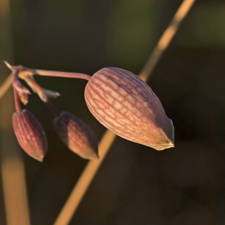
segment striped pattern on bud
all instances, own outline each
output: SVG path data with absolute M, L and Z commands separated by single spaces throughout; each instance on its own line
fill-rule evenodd
M 56 131 L 58 135 L 61 139 L 66 145 L 69 149 L 81 157 L 85 159 L 94 159 L 98 158 L 98 141 L 96 136 L 91 128 L 85 123 L 73 114 L 63 111 L 65 112 L 61 112 L 59 116 L 54 119 L 53 123 Z
M 48 147 L 47 139 L 43 128 L 39 121 L 36 118 L 29 110 L 24 109 L 20 112 L 16 112 L 14 113 L 12 118 L 14 131 L 18 141 L 23 150 L 30 156 L 35 159 L 41 162 L 42 162 L 45 155 L 47 151 Z
M 174 147 L 174 129 L 172 121 L 167 117 L 159 99 L 148 85 L 136 75 L 129 71 L 118 68 L 110 67 L 108 68 L 104 68 L 95 73 L 88 82 L 85 88 L 85 98 L 87 106 L 91 112 L 99 122 L 122 138 L 151 147 L 157 150 L 165 150 L 163 149 Z

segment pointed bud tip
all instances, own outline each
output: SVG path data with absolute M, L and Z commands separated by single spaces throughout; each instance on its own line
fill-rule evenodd
M 174 143 L 175 142 L 169 139 L 162 141 L 156 144 L 151 145 L 150 143 L 149 147 L 153 148 L 158 151 L 162 151 L 170 148 L 174 148 L 175 147 Z
M 44 158 L 44 156 L 35 157 L 31 156 L 31 157 L 40 162 L 43 162 Z

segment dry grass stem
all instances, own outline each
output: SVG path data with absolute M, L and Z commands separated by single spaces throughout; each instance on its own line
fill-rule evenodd
M 6 224 L 9 225 L 29 225 L 30 223 L 28 203 L 26 185 L 26 180 L 23 160 L 20 152 L 18 148 L 12 126 L 12 115 L 15 110 L 14 107 L 13 94 L 12 90 L 1 99 L 0 116 L 0 134 L 1 138 L 0 142 L 1 158 L 1 175 L 3 191 L 4 203 L 4 207 L 6 218 Z M 0 58 L 6 58 L 12 62 L 13 62 L 13 56 L 12 45 L 13 47 L 10 25 L 9 4 L 9 0 L 0 0 Z M 11 85 L 13 78 L 12 73 L 3 83 L 0 88 L 0 98 L 4 95 Z M 2 84 L 2 79 L 1 75 L 3 71 L 0 68 L 0 74 L 1 82 Z
M 85 169 L 74 188 L 71 194 L 67 200 L 56 220 L 55 225 L 64 225 L 68 224 L 74 214 L 80 203 L 84 195 L 96 173 L 101 164 L 104 160 L 104 158 L 111 146 L 116 136 L 116 135 L 111 132 L 107 130 L 104 135 L 100 143 L 99 151 L 100 159 L 96 161 L 90 161 L 87 165 Z M 139 75 L 145 82 L 149 78 L 153 70 L 160 58 L 162 54 L 168 46 L 176 33 L 182 20 L 183 20 L 191 8 L 195 1 L 196 0 L 184 0 L 181 4 L 168 27 L 163 34 L 153 52 L 147 61 Z
M 8 225 L 15 225 L 19 224 L 28 225 L 30 224 L 29 217 L 29 212 L 28 205 L 26 199 L 27 199 L 25 174 L 23 162 L 17 157 L 11 157 L 4 160 L 1 165 L 2 175 L 3 186 L 5 205 L 6 214 L 7 222 Z
M 13 74 L 10 74 L 5 80 L 1 86 L 0 87 L 0 100 L 1 98 L 7 91 L 11 86 L 13 81 Z
M 153 51 L 139 75 L 141 79 L 142 79 L 147 82 L 151 75 L 153 70 L 158 62 L 163 53 L 171 42 L 179 27 L 181 23 L 193 5 L 195 1 L 196 0 L 184 0 L 180 6 L 172 19 L 172 20 L 167 28 L 164 32 Z
M 100 142 L 99 146 L 100 158 L 97 160 L 93 160 L 88 163 L 86 167 L 76 185 L 69 197 L 66 203 L 55 222 L 54 225 L 59 225 L 68 224 L 74 214 L 74 213 L 79 205 L 79 204 L 87 190 L 99 167 L 103 161 L 108 151 L 116 136 L 113 132 L 107 130 L 104 135 Z

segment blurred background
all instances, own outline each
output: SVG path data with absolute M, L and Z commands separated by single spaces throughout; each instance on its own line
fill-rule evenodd
M 195 224 L 214 225 L 225 225 L 225 127 L 225 87 L 225 30 L 223 26 L 225 19 L 225 2 L 221 0 L 197 0 L 182 24 L 171 44 L 157 65 L 148 83 L 160 99 L 169 118 L 173 119 L 175 130 L 175 148 L 159 152 L 147 147 L 117 138 L 80 205 L 70 224 L 89 225 L 165 225 L 191 225 Z M 7 60 L 15 65 L 20 64 L 31 68 L 80 72 L 91 75 L 101 68 L 111 66 L 120 67 L 138 74 L 181 3 L 181 0 L 94 0 L 66 0 L 62 1 L 52 0 L 10 0 L 9 5 L 9 15 L 4 12 L 5 0 L 0 0 L 1 37 L 0 52 L 1 60 Z M 88 161 L 80 158 L 65 147 L 56 134 L 52 124 L 53 116 L 45 104 L 40 101 L 36 95 L 32 94 L 26 107 L 39 119 L 45 129 L 49 144 L 49 149 L 43 163 L 39 163 L 25 154 L 17 143 L 13 144 L 24 163 L 30 220 L 31 225 L 48 225 L 53 224 Z M 100 140 L 105 130 L 91 114 L 87 108 L 84 99 L 85 80 L 41 77 L 36 76 L 36 80 L 44 87 L 60 92 L 62 96 L 52 101 L 59 111 L 68 111 L 79 117 L 91 126 Z M 6 112 L 9 123 L 1 115 L 1 131 L 0 142 L 6 140 L 8 132 L 12 133 L 7 143 L 12 145 L 16 138 L 12 132 L 11 117 L 14 110 L 9 91 L 0 101 L 0 109 L 12 108 Z M 6 224 L 3 184 L 0 180 L 0 224 Z M 2 62 L 0 68 L 0 82 L 4 80 L 10 72 Z

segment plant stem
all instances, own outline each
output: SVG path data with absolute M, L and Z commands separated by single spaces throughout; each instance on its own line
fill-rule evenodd
M 54 115 L 54 116 L 58 117 L 60 113 L 59 112 L 51 102 L 49 99 L 46 101 L 46 104 L 50 110 Z
M 47 101 L 47 97 L 43 88 L 33 80 L 30 76 L 27 76 L 23 78 L 26 82 L 33 90 L 36 94 L 37 93 L 40 99 L 45 102 Z
M 15 106 L 17 112 L 21 112 L 21 108 L 20 101 L 17 90 L 14 88 L 13 87 L 14 92 L 14 96 Z
M 55 71 L 48 70 L 34 69 L 29 68 L 25 67 L 22 67 L 22 73 L 25 72 L 25 73 L 30 72 L 35 75 L 36 73 L 36 75 L 47 76 L 59 77 L 70 78 L 77 78 L 81 79 L 90 80 L 91 76 L 86 74 L 80 73 L 71 72 Z
M 14 75 L 12 72 L 5 80 L 1 86 L 0 87 L 0 100 L 1 98 L 7 91 L 11 86 L 11 85 L 13 81 Z
M 14 71 L 13 87 L 17 90 L 17 93 L 19 94 L 19 98 L 22 94 L 31 94 L 29 90 L 20 83 L 19 78 L 19 72 L 20 72 L 18 69 Z
M 59 215 L 54 224 L 55 225 L 69 224 L 70 221 L 72 217 L 79 205 L 91 182 L 95 175 L 108 152 L 108 150 L 111 146 L 116 136 L 112 131 L 108 130 L 107 130 L 104 135 L 99 144 L 99 146 L 100 158 L 97 160 L 93 160 L 88 163 L 77 183 L 75 187 L 69 197 L 65 205 Z
M 50 110 L 56 117 L 59 116 L 59 112 L 51 102 L 48 98 L 46 92 L 46 90 L 40 86 L 40 85 L 36 83 L 36 81 L 29 76 L 27 76 L 23 78 L 26 82 L 33 90 L 33 91 L 37 93 L 41 100 L 44 101 Z M 55 93 L 54 91 L 55 95 L 59 96 L 60 94 L 56 92 Z
M 172 20 L 167 28 L 159 40 L 152 53 L 141 71 L 139 75 L 141 79 L 142 79 L 147 82 L 151 75 L 153 70 L 164 52 L 168 46 L 171 42 L 177 31 L 181 23 L 187 14 L 189 12 L 195 1 L 196 0 L 183 0 L 183 1 L 172 19 Z

